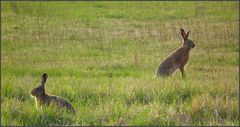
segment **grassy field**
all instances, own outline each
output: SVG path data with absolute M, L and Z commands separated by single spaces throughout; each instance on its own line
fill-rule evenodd
M 239 125 L 239 70 L 238 66 L 239 42 L 239 31 L 238 6 L 239 2 L 233 2 L 2 2 L 1 21 L 1 125 L 105 125 L 225 125 Z M 196 46 L 190 53 L 190 58 L 186 70 L 187 79 L 183 80 L 178 69 L 173 76 L 166 78 L 153 78 L 155 70 L 163 59 L 182 44 L 179 28 L 190 29 L 189 38 L 193 40 Z M 36 109 L 34 99 L 30 94 L 31 90 L 40 83 L 41 76 L 45 71 L 49 76 L 46 86 L 47 93 L 60 96 L 71 102 L 78 112 L 75 116 L 64 112 L 60 112 L 50 107 L 43 107 L 41 111 Z

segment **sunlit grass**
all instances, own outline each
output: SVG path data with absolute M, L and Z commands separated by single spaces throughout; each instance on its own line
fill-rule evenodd
M 238 39 L 239 31 L 238 6 L 239 2 L 2 2 L 1 19 L 2 17 L 1 66 L 2 95 L 1 102 L 1 125 L 17 125 L 127 125 L 235 125 L 239 125 L 238 97 L 239 93 L 238 56 L 239 48 Z M 179 71 L 169 78 L 153 78 L 155 70 L 161 61 L 170 53 L 182 45 L 180 33 L 180 28 L 190 29 L 189 38 L 195 42 L 196 48 L 191 51 L 189 62 L 186 68 L 187 79 L 183 80 Z M 49 76 L 46 86 L 46 91 L 51 94 L 60 96 L 71 102 L 77 113 L 75 117 L 65 112 L 61 112 L 51 107 L 45 107 L 41 110 L 37 110 L 34 101 L 30 94 L 31 90 L 40 83 L 41 76 L 45 71 Z

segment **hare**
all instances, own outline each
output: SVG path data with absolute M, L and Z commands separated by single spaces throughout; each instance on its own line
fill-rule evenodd
M 188 62 L 190 49 L 195 47 L 195 45 L 192 40 L 188 39 L 189 31 L 186 33 L 182 28 L 181 30 L 181 35 L 183 39 L 183 43 L 182 47 L 181 47 L 176 50 L 166 58 L 165 59 L 159 66 L 156 71 L 156 75 L 154 76 L 168 76 L 175 72 L 175 70 L 179 68 L 182 75 L 182 78 L 185 78 L 184 66 L 185 66 L 187 62 Z
M 45 72 L 42 76 L 41 85 L 40 85 L 36 87 L 32 90 L 31 95 L 35 97 L 36 101 L 36 104 L 43 105 L 41 104 L 45 105 L 49 105 L 52 104 L 57 106 L 61 108 L 66 108 L 66 109 L 71 111 L 74 114 L 76 114 L 76 112 L 72 105 L 67 101 L 62 98 L 61 98 L 57 96 L 50 95 L 45 92 L 45 87 L 46 81 L 48 77 L 46 73 Z

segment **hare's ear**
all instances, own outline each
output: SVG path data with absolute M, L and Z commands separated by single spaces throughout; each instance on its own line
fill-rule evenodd
M 186 40 L 187 38 L 186 39 L 187 35 L 183 29 L 181 27 L 181 34 L 183 39 Z
M 45 84 L 47 80 L 47 76 L 48 77 L 46 73 L 45 72 L 42 76 L 41 84 L 44 88 L 45 86 Z
M 188 32 L 186 34 L 185 38 L 188 39 L 188 37 L 190 30 L 188 30 Z

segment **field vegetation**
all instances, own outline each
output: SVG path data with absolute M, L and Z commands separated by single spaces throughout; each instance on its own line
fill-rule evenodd
M 203 2 L 124 2 L 35 2 L 1 2 L 1 125 L 24 125 L 28 126 L 33 125 L 149 125 L 239 125 L 239 14 L 239 2 L 215 2 L 211 1 Z M 156 69 L 162 60 L 183 43 L 180 34 L 180 28 L 190 29 L 189 38 L 193 40 L 196 46 L 190 53 L 190 58 L 186 70 L 186 79 L 182 79 L 179 69 L 173 76 L 166 78 L 157 78 L 153 79 Z M 45 71 L 49 76 L 46 86 L 46 91 L 51 94 L 60 96 L 71 102 L 77 111 L 75 116 L 65 112 L 61 112 L 51 107 L 43 107 L 37 110 L 34 99 L 30 94 L 31 90 L 40 83 L 41 76 Z

